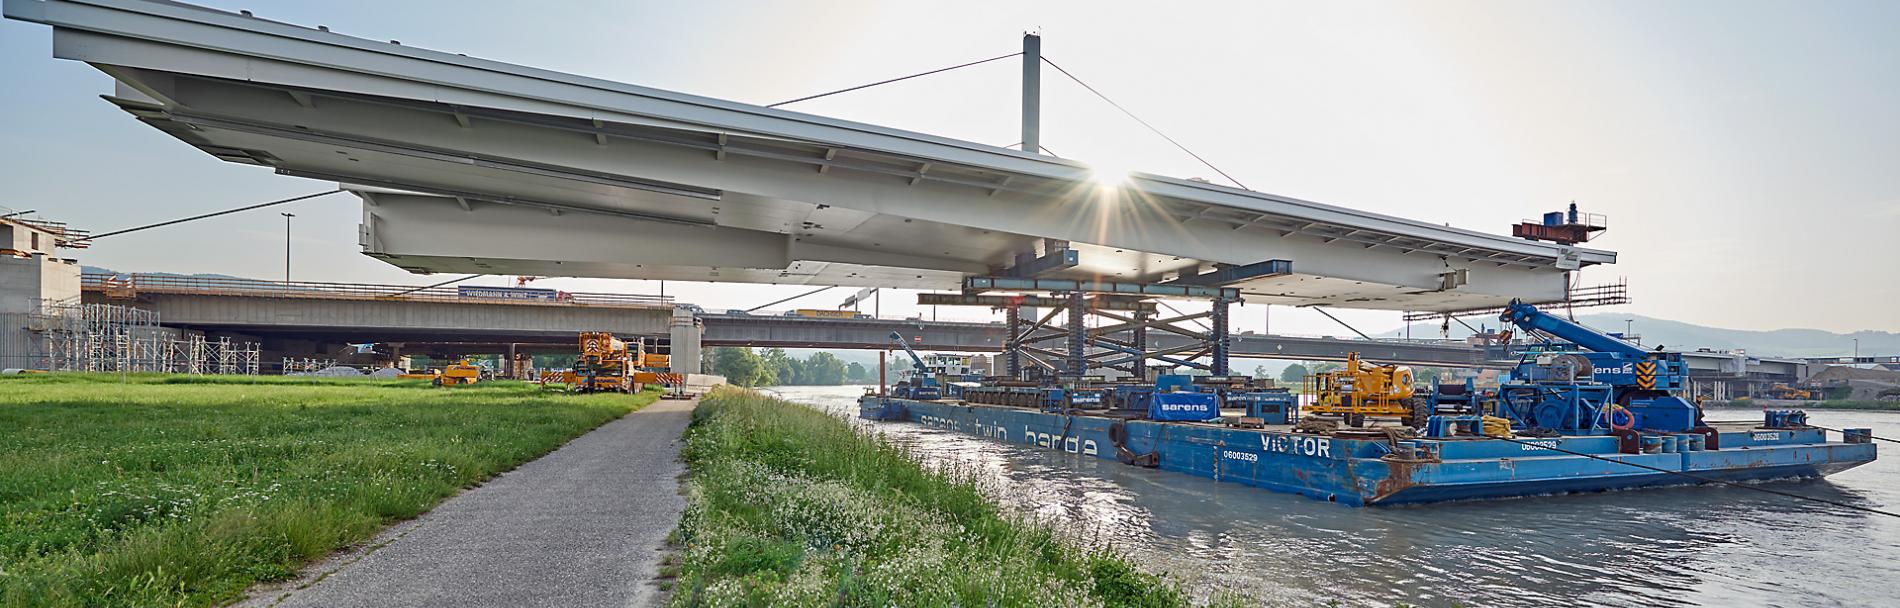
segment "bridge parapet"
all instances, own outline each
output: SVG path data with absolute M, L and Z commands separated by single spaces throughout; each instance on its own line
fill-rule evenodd
M 88 273 L 81 276 L 82 291 L 102 294 L 108 298 L 133 299 L 142 294 L 161 294 L 398 301 L 545 306 L 576 306 L 638 308 L 672 308 L 673 297 L 635 294 L 568 292 L 553 290 L 536 290 L 522 293 L 547 294 L 546 298 L 512 297 L 504 296 L 511 290 L 483 287 L 476 295 L 457 287 L 446 286 L 419 288 L 414 286 L 342 283 L 269 281 L 232 277 L 212 277 L 151 274 L 112 274 Z

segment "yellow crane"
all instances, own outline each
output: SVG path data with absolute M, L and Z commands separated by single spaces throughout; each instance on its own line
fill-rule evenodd
M 1304 381 L 1304 392 L 1313 398 L 1312 403 L 1301 408 L 1304 413 L 1341 416 L 1348 426 L 1360 426 L 1367 416 L 1381 416 L 1398 417 L 1404 424 L 1416 426 L 1423 423 L 1423 412 L 1414 396 L 1414 374 L 1408 366 L 1376 364 L 1362 361 L 1357 352 L 1351 352 L 1342 369 L 1309 374 Z
M 581 332 L 578 339 L 579 353 L 574 370 L 546 373 L 540 378 L 543 387 L 553 384 L 564 384 L 577 392 L 636 392 L 642 386 L 636 376 L 638 365 L 646 360 L 643 344 L 637 340 L 630 342 L 619 338 L 608 332 Z

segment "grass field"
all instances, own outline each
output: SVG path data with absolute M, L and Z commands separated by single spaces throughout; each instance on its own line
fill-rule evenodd
M 968 480 L 922 467 L 901 450 L 816 410 L 737 389 L 721 389 L 700 402 L 687 436 L 691 502 L 675 538 L 683 550 L 671 601 L 674 606 L 1170 606 L 1188 604 L 1188 599 L 1170 582 L 1141 572 L 1121 558 L 1077 546 L 1052 531 L 1004 513 Z
M 536 457 L 585 432 L 655 400 L 657 391 L 634 396 L 543 394 L 529 384 L 499 382 L 444 389 L 418 381 L 268 377 L 131 375 L 43 375 L 0 378 L 0 560 L 0 606 L 201 606 L 229 602 L 254 582 L 291 577 L 302 564 L 364 540 L 395 520 L 414 517 L 458 491 Z

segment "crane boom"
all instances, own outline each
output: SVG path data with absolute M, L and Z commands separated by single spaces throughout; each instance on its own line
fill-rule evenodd
M 1644 349 L 1625 340 L 1609 335 L 1549 313 L 1538 310 L 1535 306 L 1514 299 L 1500 316 L 1501 320 L 1528 330 L 1537 330 L 1571 342 L 1593 352 L 1612 353 L 1625 357 L 1639 359 L 1648 354 Z
M 924 361 L 910 346 L 905 340 L 903 335 L 893 330 L 888 336 L 891 341 L 902 347 L 911 359 L 916 370 L 921 373 L 928 373 L 929 369 L 927 365 Z

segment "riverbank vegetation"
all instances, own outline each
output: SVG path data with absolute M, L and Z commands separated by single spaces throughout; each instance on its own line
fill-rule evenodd
M 300 565 L 368 539 L 391 522 L 416 516 L 458 491 L 547 452 L 568 440 L 657 399 L 657 390 L 633 396 L 548 394 L 520 382 L 496 382 L 436 389 L 423 382 L 354 378 L 50 374 L 0 378 L 0 597 L 0 606 L 205 606 L 234 600 L 253 582 L 289 578 Z
M 757 351 L 744 347 L 720 347 L 712 349 L 708 359 L 711 373 L 725 377 L 732 384 L 748 387 L 795 385 L 831 385 L 876 383 L 875 372 L 856 362 L 846 362 L 829 352 L 813 352 L 803 358 L 796 357 L 779 348 L 767 348 Z
M 685 452 L 691 474 L 690 505 L 674 538 L 684 556 L 674 575 L 672 606 L 1175 606 L 1188 604 L 1188 598 L 1169 581 L 1140 571 L 1119 556 L 1079 546 L 1050 529 L 1005 513 L 969 480 L 924 467 L 900 449 L 822 412 L 740 389 L 726 387 L 703 399 L 694 414 Z

